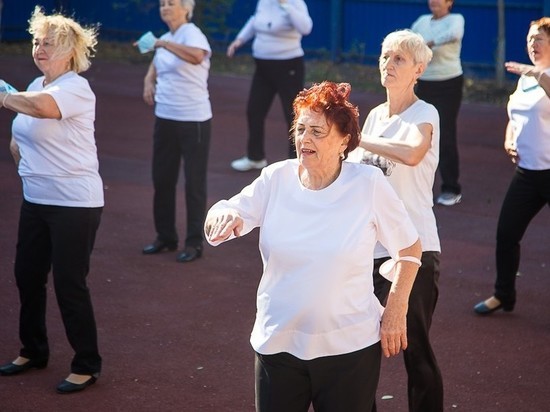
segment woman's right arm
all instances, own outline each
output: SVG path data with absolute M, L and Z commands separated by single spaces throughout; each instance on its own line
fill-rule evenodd
M 254 21 L 255 17 L 253 14 L 248 20 L 241 30 L 239 32 L 236 37 L 234 41 L 229 45 L 226 53 L 228 57 L 232 57 L 238 48 L 239 48 L 249 40 L 255 35 L 254 26 Z
M 229 239 L 232 234 L 235 237 L 240 237 L 244 222 L 236 210 L 230 209 L 217 209 L 215 210 L 210 210 L 207 215 L 205 222 L 205 234 L 208 242 L 212 244 L 218 244 Z
M 46 119 L 61 119 L 62 116 L 58 106 L 54 98 L 49 93 L 41 92 L 19 92 L 10 94 L 4 93 L 0 93 L 0 99 L 2 106 L 17 113 L 25 114 L 35 118 Z
M 149 105 L 154 105 L 154 98 L 156 91 L 156 78 L 157 76 L 155 67 L 152 61 L 146 75 L 144 79 L 144 83 L 143 98 L 145 102 Z

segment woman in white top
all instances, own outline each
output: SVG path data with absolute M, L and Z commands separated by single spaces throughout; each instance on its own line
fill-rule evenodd
M 383 41 L 379 64 L 382 84 L 386 88 L 387 101 L 373 109 L 368 115 L 362 130 L 361 146 L 350 154 L 350 160 L 377 166 L 384 171 L 389 182 L 403 202 L 419 234 L 422 247 L 422 264 L 410 296 L 407 323 L 409 345 L 404 355 L 408 379 L 409 412 L 439 412 L 443 410 L 443 385 L 440 370 L 430 342 L 429 332 L 438 297 L 439 266 L 441 249 L 433 207 L 433 186 L 439 158 L 439 117 L 435 107 L 419 99 L 414 92 L 414 85 L 429 63 L 432 53 L 421 36 L 409 30 L 401 30 L 389 34 Z M 386 301 L 391 285 L 380 273 L 380 266 L 392 256 L 384 247 L 378 245 L 375 251 L 374 275 L 375 293 L 382 303 Z
M 550 16 L 531 22 L 527 38 L 527 51 L 532 65 L 510 62 L 506 62 L 506 68 L 510 72 L 521 76 L 516 89 L 509 99 L 508 108 L 509 121 L 506 130 L 504 149 L 516 166 L 516 170 L 501 207 L 497 230 L 496 257 L 496 269 L 497 273 L 494 295 L 474 307 L 476 314 L 484 315 L 492 313 L 497 310 L 513 311 L 516 300 L 515 284 L 520 262 L 520 242 L 530 222 L 546 205 L 550 205 Z
M 461 188 L 459 181 L 459 156 L 457 140 L 457 120 L 462 98 L 464 80 L 460 57 L 465 22 L 461 14 L 451 13 L 454 0 L 428 0 L 428 5 L 432 14 L 421 15 L 413 24 L 411 29 L 421 35 L 433 52 L 433 58 L 418 82 L 416 93 L 419 98 L 435 106 L 439 113 L 441 130 L 439 171 L 442 179 L 441 193 L 437 198 L 437 203 L 446 206 L 451 206 L 460 202 L 462 197 Z
M 35 64 L 43 74 L 32 82 L 26 92 L 10 94 L 0 93 L 0 99 L 3 107 L 18 113 L 13 122 L 10 148 L 22 180 L 24 200 L 21 209 L 15 263 L 15 275 L 20 297 L 20 339 L 23 345 L 18 358 L 0 368 L 0 374 L 5 376 L 18 374 L 34 368 L 46 368 L 49 357 L 49 347 L 46 329 L 46 305 L 48 272 L 52 269 L 54 289 L 69 342 L 75 353 L 71 365 L 71 374 L 56 387 L 59 394 L 81 391 L 95 382 L 101 370 L 102 360 L 98 352 L 97 333 L 90 293 L 86 283 L 92 251 L 104 203 L 102 180 L 98 172 L 98 160 L 94 135 L 95 97 L 86 79 L 77 74 L 88 69 L 90 65 L 89 59 L 97 43 L 95 29 L 82 27 L 72 19 L 58 14 L 46 16 L 40 7 L 36 7 L 29 22 L 29 31 L 33 37 L 33 56 Z
M 299 93 L 294 102 L 295 119 L 292 127 L 298 158 L 275 163 L 263 169 L 259 177 L 231 199 L 218 202 L 208 212 L 205 228 L 207 239 L 213 245 L 247 234 L 256 227 L 260 228 L 260 250 L 263 262 L 263 272 L 257 293 L 257 315 L 250 342 L 256 353 L 256 410 L 275 412 L 306 412 L 312 402 L 315 410 L 357 412 L 370 411 L 373 404 L 380 368 L 380 350 L 388 357 L 407 347 L 406 318 L 408 297 L 418 268 L 421 250 L 418 235 L 402 204 L 380 171 L 373 167 L 343 161 L 359 142 L 358 110 L 348 100 L 351 87 L 347 84 L 324 82 Z M 372 273 L 374 246 L 380 240 L 397 262 L 397 273 L 385 312 L 374 294 Z
M 143 97 L 146 103 L 155 106 L 155 121 L 153 141 L 153 158 L 152 173 L 155 192 L 153 203 L 154 220 L 157 238 L 143 249 L 143 254 L 153 254 L 177 248 L 179 239 L 176 228 L 176 190 L 182 158 L 185 178 L 185 196 L 187 212 L 185 246 L 176 259 L 183 264 L 202 257 L 203 227 L 206 210 L 207 184 L 207 168 L 211 131 L 212 112 L 207 84 L 209 74 L 211 50 L 207 38 L 191 20 L 195 4 L 195 0 L 160 0 L 160 16 L 170 29 L 155 44 L 155 56 L 145 77 Z
M 255 11 L 228 48 L 227 55 L 231 58 L 237 49 L 253 38 L 252 51 L 255 62 L 255 69 L 249 94 L 247 109 L 248 135 L 247 152 L 245 156 L 232 162 L 231 165 L 234 170 L 243 171 L 263 168 L 267 163 L 264 145 L 264 126 L 266 117 L 274 98 L 278 94 L 281 100 L 283 112 L 289 128 L 292 120 L 292 103 L 298 92 L 303 89 L 305 72 L 304 65 L 304 52 L 301 46 L 302 36 L 308 35 L 312 29 L 312 22 L 304 0 L 259 0 Z M 294 145 L 289 138 L 289 158 L 295 157 Z

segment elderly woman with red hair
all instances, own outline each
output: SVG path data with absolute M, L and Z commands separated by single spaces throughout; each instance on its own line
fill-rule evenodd
M 360 136 L 357 108 L 349 102 L 350 85 L 323 82 L 299 93 L 293 103 L 294 117 L 292 129 L 298 158 L 275 163 L 263 169 L 259 177 L 231 199 L 218 202 L 208 212 L 205 227 L 206 239 L 213 245 L 244 235 L 259 226 L 263 272 L 257 293 L 257 315 L 250 342 L 256 353 L 256 411 L 306 412 L 312 403 L 315 410 L 370 411 L 373 405 L 379 374 L 381 353 L 388 357 L 407 347 L 406 318 L 408 297 L 417 272 L 421 250 L 418 235 L 402 204 L 380 170 L 372 166 L 344 162 L 349 152 L 357 147 Z M 394 283 L 384 312 L 373 291 L 373 250 L 377 241 L 383 243 L 397 262 Z

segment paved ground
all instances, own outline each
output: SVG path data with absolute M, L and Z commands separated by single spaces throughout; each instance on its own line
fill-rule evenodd
M 48 324 L 52 353 L 49 368 L 14 377 L 0 377 L 0 411 L 172 411 L 253 412 L 253 354 L 248 342 L 254 316 L 254 294 L 261 271 L 256 233 L 217 248 L 206 247 L 204 259 L 187 265 L 175 263 L 175 253 L 142 257 L 140 248 L 154 238 L 151 207 L 152 192 L 150 171 L 152 112 L 141 100 L 143 66 L 96 62 L 87 75 L 98 98 L 96 127 L 102 174 L 106 188 L 106 206 L 96 245 L 89 280 L 95 306 L 105 370 L 97 384 L 80 395 L 57 396 L 54 386 L 69 373 L 70 353 L 51 288 L 49 301 Z M 435 207 L 443 246 L 441 294 L 433 325 L 433 340 L 445 380 L 445 411 L 490 412 L 537 412 L 550 410 L 547 375 L 550 368 L 550 314 L 547 306 L 550 283 L 549 233 L 550 213 L 546 210 L 538 216 L 525 237 L 516 311 L 512 314 L 499 313 L 489 318 L 477 318 L 472 311 L 473 305 L 490 294 L 494 278 L 494 240 L 498 210 L 513 169 L 500 148 L 507 115 L 503 109 L 486 105 L 464 104 L 460 115 L 460 142 L 462 161 L 463 204 L 450 208 Z M 213 76 L 210 85 L 214 111 L 213 138 L 209 170 L 209 203 L 233 194 L 257 175 L 230 171 L 229 162 L 244 153 L 245 120 L 243 115 L 249 79 Z M 10 113 L 0 109 L 0 331 L 0 361 L 10 361 L 19 351 L 17 335 L 18 300 L 12 274 L 18 209 L 21 199 L 20 183 L 8 152 Z M 406 412 L 405 374 L 401 357 L 384 361 L 378 396 L 391 395 L 393 399 L 379 401 L 380 412 Z M 38 74 L 29 58 L 0 58 L 0 76 L 21 89 Z M 268 121 L 268 161 L 282 160 L 286 152 L 282 115 L 277 102 Z M 364 116 L 383 97 L 352 93 Z M 184 215 L 183 197 L 179 214 Z

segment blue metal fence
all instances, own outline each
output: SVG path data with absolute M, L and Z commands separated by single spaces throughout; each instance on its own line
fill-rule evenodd
M 306 0 L 314 23 L 314 28 L 311 34 L 303 39 L 303 45 L 310 57 L 320 56 L 372 64 L 376 61 L 381 41 L 386 34 L 394 30 L 409 27 L 418 16 L 429 12 L 426 0 Z M 131 41 L 147 30 L 162 34 L 165 28 L 158 15 L 158 2 L 154 0 L 95 0 L 43 0 L 38 2 L 49 11 L 62 9 L 76 16 L 80 22 L 89 24 L 99 22 L 101 26 L 101 39 Z M 498 27 L 497 12 L 497 1 L 455 0 L 454 12 L 464 14 L 466 26 L 462 57 L 466 69 L 491 72 L 494 66 Z M 506 59 L 526 61 L 525 38 L 529 22 L 550 13 L 550 0 L 509 0 L 505 2 L 506 32 Z M 4 0 L 1 21 L 1 37 L 4 41 L 27 39 L 27 21 L 37 1 L 33 0 Z M 227 31 L 211 40 L 221 48 L 227 44 L 254 11 L 256 0 L 235 0 L 233 11 L 226 17 Z

